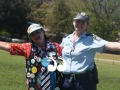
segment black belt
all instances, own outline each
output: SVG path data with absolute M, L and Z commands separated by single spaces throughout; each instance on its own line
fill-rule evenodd
M 87 73 L 77 74 L 65 74 L 61 73 L 61 76 L 65 78 L 68 78 L 73 77 L 74 80 L 81 79 L 86 79 L 87 81 L 88 77 Z
M 62 80 L 62 76 L 64 78 L 69 78 L 71 82 L 71 76 L 73 80 L 77 80 L 81 79 L 91 81 L 89 80 L 94 80 L 96 84 L 99 83 L 98 74 L 98 70 L 97 72 L 96 64 L 95 67 L 91 70 L 86 70 L 85 73 L 77 74 L 64 74 L 62 72 L 60 76 Z

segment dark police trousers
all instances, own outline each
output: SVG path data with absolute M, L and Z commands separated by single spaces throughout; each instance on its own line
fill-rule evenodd
M 96 65 L 92 71 L 88 70 L 87 69 L 86 73 L 82 74 L 65 74 L 61 73 L 60 81 L 59 84 L 60 90 L 97 90 L 97 83 L 99 82 L 98 79 L 98 72 L 96 68 Z
M 96 87 L 96 82 L 95 84 L 94 80 L 89 81 L 85 80 L 80 79 L 82 80 L 75 80 L 70 83 L 69 84 L 69 79 L 67 78 L 62 78 L 62 79 L 59 85 L 60 85 L 60 90 L 97 90 Z

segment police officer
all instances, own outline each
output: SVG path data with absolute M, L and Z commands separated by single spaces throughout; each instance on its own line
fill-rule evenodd
M 106 50 L 116 51 L 120 51 L 120 43 L 116 42 L 111 42 L 104 40 L 101 38 L 93 34 L 89 34 L 87 33 L 87 29 L 89 25 L 89 15 L 85 12 L 79 12 L 73 19 L 74 32 L 63 39 L 61 45 L 63 49 L 62 52 L 62 56 L 65 61 L 66 61 L 66 65 L 67 65 L 65 70 L 61 73 L 60 86 L 60 90 L 97 90 L 96 86 L 98 82 L 96 66 L 95 65 L 94 59 L 96 52 L 102 53 Z

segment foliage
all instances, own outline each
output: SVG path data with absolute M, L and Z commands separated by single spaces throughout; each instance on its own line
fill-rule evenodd
M 2 19 L 0 21 L 1 25 L 1 29 L 5 29 L 6 30 L 11 34 L 14 36 L 14 35 L 18 34 L 20 38 L 21 36 L 22 35 L 27 34 L 23 31 L 26 30 L 27 22 L 27 15 L 30 10 L 24 2 L 24 0 L 1 0 L 0 3 L 0 10 L 1 14 L 0 16 Z
M 3 29 L 3 30 L 0 31 L 0 35 L 10 35 L 7 31 Z
M 49 30 L 49 32 L 51 35 L 55 34 L 68 33 L 68 34 L 73 32 L 74 28 L 73 29 L 72 21 L 75 15 L 79 12 L 84 11 L 88 13 L 90 17 L 89 27 L 88 32 L 96 34 L 104 39 L 111 41 L 115 41 L 117 36 L 116 36 L 119 31 L 120 27 L 120 8 L 119 10 L 120 5 L 120 1 L 118 0 L 0 0 L 0 13 L 1 11 L 0 18 L 0 30 L 5 30 L 13 36 L 24 36 L 26 35 L 27 23 L 29 21 L 42 24 L 45 28 Z
M 91 17 L 91 21 L 90 25 L 91 24 L 90 26 L 91 32 L 96 32 L 94 33 L 107 40 L 108 40 L 112 41 L 116 39 L 114 38 L 112 38 L 116 36 L 112 33 L 118 32 L 119 28 L 120 20 L 118 13 L 119 15 L 120 9 L 119 11 L 120 2 L 117 2 L 117 3 L 112 0 L 92 0 L 91 2 L 88 0 L 84 0 L 83 2 L 88 10 L 89 10 Z
M 71 13 L 73 17 L 79 12 L 87 11 L 86 10 L 85 5 L 83 4 L 81 0 L 65 0 L 67 5 L 68 5 L 70 9 L 70 13 Z
M 31 8 L 31 12 L 29 16 L 30 17 L 32 22 L 38 23 L 43 25 L 44 23 L 45 16 L 46 14 L 46 10 L 48 6 L 48 3 L 47 3 L 43 1 L 41 1 L 41 2 L 37 0 L 32 0 L 34 1 L 29 1 L 29 7 Z
M 67 6 L 64 0 L 57 0 L 57 2 L 54 0 L 53 1 L 55 2 L 52 2 L 51 6 L 53 7 L 51 12 L 48 13 L 46 17 L 45 25 L 52 31 L 49 32 L 56 34 L 60 34 L 60 32 L 64 33 L 65 31 L 65 29 L 71 29 L 69 27 L 71 26 L 70 23 L 71 25 L 70 21 L 71 23 L 70 18 L 71 15 L 69 7 Z

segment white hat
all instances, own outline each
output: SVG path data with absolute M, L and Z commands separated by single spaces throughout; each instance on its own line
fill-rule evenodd
M 33 24 L 29 26 L 27 30 L 27 32 L 29 35 L 33 32 L 40 29 L 43 29 L 43 27 L 38 24 Z

